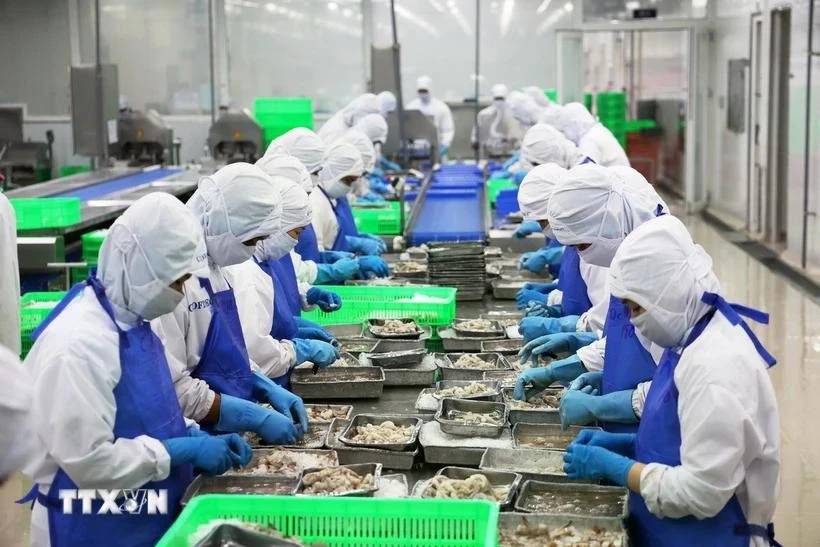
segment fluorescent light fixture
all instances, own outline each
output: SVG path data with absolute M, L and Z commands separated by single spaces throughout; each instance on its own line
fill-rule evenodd
M 572 12 L 574 8 L 573 2 L 569 1 L 564 4 L 564 11 L 568 12 Z
M 625 3 L 625 7 L 626 9 L 631 11 L 632 10 L 638 9 L 640 6 L 640 2 L 636 1 L 632 0 L 634 1 L 629 1 Z
M 445 9 L 443 5 L 437 0 L 428 0 L 431 6 L 437 11 L 441 13 L 445 13 Z
M 506 35 L 510 25 L 514 7 L 515 0 L 504 0 L 501 12 L 500 19 L 500 31 L 502 36 Z
M 339 7 L 337 3 L 332 1 L 330 2 L 328 2 L 327 7 L 330 11 L 336 11 L 338 8 Z
M 353 13 L 351 9 L 349 8 L 344 8 L 342 12 L 343 16 L 347 18 L 351 17 Z
M 265 8 L 268 12 L 272 13 L 276 11 L 277 10 L 277 6 L 273 3 L 269 2 L 265 4 Z
M 536 9 L 536 14 L 540 14 L 546 11 L 548 8 L 552 0 L 543 0 Z

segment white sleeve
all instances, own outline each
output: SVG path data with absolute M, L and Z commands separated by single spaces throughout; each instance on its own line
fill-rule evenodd
M 651 381 L 639 383 L 633 392 L 632 399 L 632 404 L 633 410 L 639 419 L 642 415 L 643 410 L 648 392 L 651 385 Z
M 31 380 L 15 354 L 7 348 L 0 346 L 0 376 L 3 380 L 0 384 L 0 480 L 21 467 L 29 458 L 33 446 L 31 432 L 30 413 L 33 398 Z
M 563 294 L 561 290 L 555 289 L 549 293 L 547 297 L 547 305 L 551 306 L 558 305 L 562 303 L 562 298 Z
M 451 109 L 442 101 L 441 103 L 443 108 L 441 110 L 438 122 L 438 129 L 440 144 L 451 145 L 454 137 L 454 124 Z
M 116 404 L 113 391 L 119 381 L 119 371 L 116 350 L 109 356 L 91 343 L 66 345 L 64 351 L 55 352 L 48 362 L 39 362 L 40 371 L 34 382 L 34 399 L 48 403 L 32 405 L 32 423 L 40 442 L 46 447 L 48 453 L 80 488 L 137 488 L 148 482 L 165 479 L 170 471 L 170 457 L 159 440 L 143 435 L 132 438 L 121 437 L 114 440 L 113 426 L 115 422 Z M 116 369 L 111 366 L 110 360 L 117 363 Z
M 601 164 L 603 159 L 603 154 L 592 135 L 588 132 L 580 141 L 578 147 L 581 152 L 586 156 L 592 159 L 596 164 Z
M 312 288 L 311 284 L 299 281 L 298 288 L 300 296 L 301 306 L 302 311 L 311 311 L 317 307 L 308 303 L 307 298 L 307 292 Z
M 313 191 L 310 196 L 310 200 L 313 210 L 312 224 L 316 233 L 317 241 L 320 251 L 325 250 L 332 249 L 338 233 L 338 222 L 333 211 L 332 205 L 326 196 L 320 191 Z
M 311 284 L 315 282 L 318 272 L 318 267 L 315 262 L 308 260 L 303 260 L 301 256 L 294 251 L 291 251 L 291 257 L 296 277 L 300 284 L 302 283 Z
M 606 338 L 603 338 L 579 349 L 576 354 L 588 371 L 602 371 L 604 367 L 604 358 L 606 346 Z
M 0 311 L 0 344 L 10 349 L 15 355 L 19 355 L 21 350 L 20 317 L 20 287 L 18 263 L 16 221 L 14 210 L 6 196 L 0 193 Z

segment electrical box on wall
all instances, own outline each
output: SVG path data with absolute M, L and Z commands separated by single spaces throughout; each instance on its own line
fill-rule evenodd
M 74 153 L 81 156 L 98 157 L 107 155 L 108 146 L 117 141 L 117 121 L 119 105 L 118 76 L 117 66 L 113 64 L 101 64 L 102 86 L 97 86 L 97 65 L 91 65 L 72 66 L 70 70 L 72 130 L 73 131 Z M 102 108 L 102 120 L 98 117 Z
M 746 69 L 749 65 L 749 59 L 729 59 L 728 64 L 727 116 L 727 129 L 737 133 L 743 133 L 745 130 L 746 104 Z

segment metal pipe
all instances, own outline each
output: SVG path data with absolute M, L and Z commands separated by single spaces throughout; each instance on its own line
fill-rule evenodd
M 804 270 L 807 266 L 808 239 L 808 216 L 815 214 L 809 211 L 809 184 L 810 168 L 811 146 L 810 140 L 811 130 L 811 116 L 812 96 L 811 92 L 813 55 L 815 55 L 813 49 L 813 32 L 814 2 L 813 0 L 808 3 L 809 15 L 808 13 L 808 20 L 806 91 L 806 111 L 805 116 L 806 122 L 805 131 L 804 154 L 804 180 L 802 238 L 801 266 Z
M 97 123 L 102 151 L 101 162 L 101 167 L 107 166 L 108 152 L 108 145 L 107 130 L 104 112 L 103 81 L 101 59 L 101 17 L 100 0 L 95 0 L 95 80 L 97 100 Z
M 397 104 L 400 153 L 402 156 L 402 165 L 406 168 L 409 162 L 409 152 L 407 144 L 404 123 L 404 113 L 400 63 L 400 51 L 398 41 L 396 20 L 395 7 L 395 0 L 390 0 L 390 8 L 392 32 L 392 46 L 393 58 L 394 80 L 397 92 L 396 94 Z
M 216 116 L 215 81 L 215 63 L 214 40 L 214 0 L 208 0 L 208 30 L 209 52 L 209 74 L 210 96 L 210 107 L 211 125 L 215 124 Z
M 475 63 L 474 94 L 475 98 L 474 113 L 474 126 L 476 129 L 476 137 L 475 160 L 478 164 L 480 157 L 480 145 L 478 121 L 479 116 L 480 70 L 480 0 L 476 0 L 475 5 L 476 14 L 475 19 Z

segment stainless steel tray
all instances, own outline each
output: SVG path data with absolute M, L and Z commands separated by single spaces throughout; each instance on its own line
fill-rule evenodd
M 443 433 L 438 422 L 433 421 L 424 423 L 420 431 L 419 441 L 423 448 L 424 459 L 427 463 L 443 465 L 456 465 L 476 467 L 479 465 L 484 452 L 488 446 L 503 448 L 512 448 L 510 430 L 506 427 L 499 438 L 461 437 Z
M 491 284 L 492 287 L 493 297 L 498 300 L 515 300 L 518 293 L 527 281 L 523 280 L 512 280 L 501 277 L 493 280 Z
M 330 424 L 335 418 L 348 419 L 351 417 L 353 409 L 352 405 L 335 405 L 313 404 L 304 404 L 305 408 L 308 413 L 308 416 L 311 424 Z M 318 411 L 330 409 L 335 415 L 328 419 L 310 419 L 310 413 L 311 409 Z
M 472 320 L 467 318 L 457 318 L 453 323 L 452 327 L 458 337 L 479 338 L 486 339 L 491 337 L 503 335 L 503 328 L 499 325 L 497 321 L 487 320 L 491 322 L 491 328 L 487 330 L 475 330 L 460 326 L 465 322 Z
M 347 352 L 340 352 L 340 357 L 337 361 L 331 364 L 331 366 L 336 367 L 353 367 L 360 366 L 359 359 L 351 353 Z M 337 364 L 338 360 L 339 361 L 343 361 L 343 364 Z
M 407 368 L 412 365 L 419 364 L 426 354 L 426 350 L 422 348 L 418 349 L 406 350 L 383 353 L 368 353 L 364 355 L 375 366 L 379 366 L 383 368 Z
M 472 476 L 480 474 L 485 476 L 492 487 L 503 487 L 509 489 L 505 499 L 499 503 L 502 509 L 511 507 L 522 478 L 519 474 L 515 473 L 488 471 L 483 471 L 461 467 L 453 466 L 448 466 L 439 470 L 435 476 L 442 476 L 456 480 L 465 480 Z M 423 498 L 432 478 L 424 481 L 419 481 L 414 487 L 411 497 Z
M 519 270 L 517 265 L 508 265 L 502 267 L 501 273 L 501 277 L 509 279 L 520 279 L 531 282 L 549 283 L 552 279 L 548 272 L 537 274 L 530 272 L 527 270 Z
M 385 469 L 404 470 L 411 470 L 419 453 L 418 447 L 412 451 L 400 452 L 369 448 L 350 447 L 342 443 L 338 438 L 342 431 L 349 424 L 349 420 L 335 420 L 331 423 L 325 445 L 337 452 L 340 463 L 345 465 L 350 464 L 379 462 Z
M 422 261 L 400 261 L 388 264 L 390 266 L 391 272 L 406 279 L 412 279 L 416 280 L 421 279 L 423 280 L 427 278 L 428 272 L 427 264 L 422 263 Z M 423 270 L 419 271 L 403 270 L 402 265 L 409 262 L 425 266 Z
M 370 328 L 373 326 L 383 326 L 387 320 L 385 319 L 371 319 L 367 322 L 368 327 L 367 331 L 369 335 L 379 339 L 419 339 L 424 332 L 422 328 L 418 325 L 414 319 L 400 318 L 393 320 L 401 321 L 403 323 L 411 323 L 416 327 L 416 331 L 411 333 L 381 334 L 375 332 Z
M 564 464 L 563 460 L 564 452 L 560 451 L 517 448 L 487 448 L 479 465 L 479 469 L 513 472 L 520 473 L 526 479 L 531 479 L 549 482 L 569 482 L 570 480 L 563 471 Z M 581 482 L 591 482 L 589 481 L 577 481 Z
M 433 394 L 437 390 L 434 388 L 428 388 L 421 390 L 415 404 L 416 411 L 423 413 L 436 413 L 440 404 L 440 399 L 434 397 Z
M 511 425 L 518 423 L 553 424 L 560 424 L 559 408 L 528 409 L 522 408 L 515 408 L 514 403 L 513 390 L 508 388 L 502 389 L 503 400 L 508 404 L 509 410 L 509 418 Z M 551 388 L 544 390 L 541 395 L 546 395 L 555 396 L 559 398 L 564 391 L 563 389 L 554 389 Z
M 227 471 L 225 475 L 256 476 L 292 476 L 297 477 L 305 467 L 321 467 L 325 460 L 327 460 L 327 466 L 332 466 L 339 465 L 339 461 L 337 453 L 333 450 L 313 449 L 297 449 L 281 447 L 275 447 L 271 448 L 261 448 L 252 450 L 252 457 L 246 467 Z M 251 470 L 258 465 L 261 459 L 273 452 L 284 452 L 293 457 L 298 468 L 293 471 L 284 471 L 276 473 L 253 473 Z M 326 442 L 323 440 L 322 445 Z
M 379 340 L 375 348 L 371 353 L 384 353 L 396 351 L 404 351 L 418 349 L 425 349 L 427 340 L 431 334 L 429 327 L 421 327 L 426 332 L 417 340 L 389 340 L 385 339 Z
M 500 532 L 506 532 L 514 534 L 516 530 L 523 528 L 530 528 L 537 531 L 540 524 L 553 529 L 559 529 L 572 526 L 581 531 L 588 530 L 609 531 L 614 533 L 614 539 L 620 540 L 620 545 L 625 547 L 630 545 L 628 535 L 624 525 L 624 521 L 620 518 L 558 515 L 538 513 L 518 513 L 508 512 L 499 514 L 498 524 Z M 548 540 L 544 539 L 545 546 Z
M 501 327 L 504 328 L 511 325 L 517 325 L 524 318 L 525 314 L 523 311 L 492 310 L 480 315 L 481 318 L 498 321 Z
M 497 336 L 492 336 L 484 338 L 474 338 L 458 336 L 455 330 L 451 328 L 439 329 L 438 333 L 441 338 L 444 351 L 449 352 L 477 352 L 481 351 L 481 343 L 485 340 L 502 340 L 506 337 L 502 334 Z
M 331 367 L 319 370 L 315 375 L 311 368 L 296 368 L 291 373 L 291 391 L 304 399 L 320 399 L 324 400 L 337 399 L 377 398 L 382 395 L 384 383 L 384 370 L 378 367 L 368 366 L 364 367 Z
M 404 417 L 400 416 L 382 415 L 359 414 L 354 416 L 349 425 L 344 429 L 339 437 L 340 441 L 349 446 L 369 448 L 378 448 L 393 451 L 406 451 L 411 449 L 416 443 L 418 439 L 418 434 L 422 421 L 417 418 Z M 356 427 L 363 426 L 369 424 L 377 425 L 387 421 L 391 421 L 396 425 L 402 427 L 412 426 L 411 438 L 407 442 L 401 443 L 367 443 L 353 440 L 351 437 Z
M 486 353 L 447 353 L 439 360 L 439 364 L 442 374 L 442 380 L 465 380 L 469 381 L 484 380 L 484 373 L 488 370 L 510 370 L 510 366 L 506 360 L 500 354 Z M 455 362 L 463 355 L 472 354 L 493 365 L 492 369 L 482 368 L 461 368 L 455 366 Z
M 323 424 L 319 423 L 311 423 L 307 433 L 295 445 L 287 445 L 286 447 L 291 448 L 304 449 L 308 448 L 313 449 L 321 448 L 323 445 L 323 430 L 326 436 L 327 423 Z M 253 449 L 259 448 L 262 449 L 267 448 L 271 448 L 284 445 L 278 445 L 266 444 L 255 432 L 245 432 L 243 437 Z
M 364 338 L 336 338 L 340 345 L 340 351 L 346 352 L 351 354 L 357 356 L 363 353 L 370 353 L 374 351 L 379 342 L 375 340 Z
M 628 492 L 625 488 L 614 486 L 605 486 L 576 483 L 558 483 L 529 480 L 524 482 L 515 504 L 515 510 L 527 513 L 535 513 L 558 514 L 572 516 L 592 516 L 622 518 L 626 518 L 628 514 Z M 554 496 L 556 508 L 540 507 L 536 504 L 538 497 L 546 494 Z
M 351 323 L 349 324 L 327 325 L 323 327 L 326 330 L 336 338 L 359 338 L 363 337 L 363 328 L 361 323 Z
M 298 484 L 298 476 L 270 475 L 223 475 L 219 476 L 199 475 L 188 486 L 180 502 L 184 507 L 194 496 L 208 494 L 216 494 L 289 495 L 293 494 Z
M 434 419 L 440 424 L 441 430 L 445 433 L 458 436 L 479 437 L 488 437 L 495 438 L 501 435 L 505 428 L 507 420 L 507 410 L 506 405 L 502 403 L 446 398 L 441 400 L 441 405 Z M 487 414 L 498 412 L 500 419 L 499 425 L 483 424 L 467 424 L 462 421 L 446 418 L 451 411 L 472 412 L 480 414 Z
M 400 472 L 396 474 L 382 474 L 380 478 L 380 488 L 373 496 L 377 498 L 405 498 L 409 496 L 409 484 L 406 476 Z
M 515 356 L 515 361 L 518 362 L 518 354 L 524 344 L 523 341 L 523 337 L 518 339 L 492 340 L 481 341 L 481 352 L 500 353 L 498 354 L 509 356 Z
M 446 397 L 453 398 L 479 400 L 496 400 L 500 393 L 498 383 L 494 381 L 487 381 L 483 380 L 477 381 L 466 381 L 451 380 L 447 381 L 440 381 L 436 383 L 434 397 L 440 400 Z M 474 395 L 461 397 L 457 397 L 450 395 L 438 395 L 441 390 L 453 387 L 463 387 L 474 383 L 481 384 L 490 388 L 490 391 Z
M 545 424 L 519 423 L 513 425 L 512 431 L 513 439 L 513 446 L 516 448 L 539 449 L 565 450 L 568 444 L 572 442 L 580 431 L 586 429 L 601 430 L 597 427 L 590 427 L 570 426 L 568 430 L 564 431 L 559 424 Z M 540 443 L 534 444 L 535 441 L 540 441 Z
M 509 388 L 514 388 L 519 371 L 511 369 L 501 369 L 497 370 L 484 372 L 482 379 L 485 380 L 497 381 L 502 389 Z
M 379 487 L 382 465 L 378 463 L 361 463 L 363 464 L 342 465 L 337 467 L 345 467 L 361 475 L 371 474 L 373 477 L 373 485 L 368 488 L 358 489 L 336 494 L 327 494 L 322 497 L 372 497 Z M 305 475 L 329 468 L 312 468 L 303 470 L 299 477 L 299 481 L 294 493 L 298 495 L 314 495 L 312 494 L 303 494 L 305 487 L 304 481 Z
M 427 354 L 424 358 L 421 363 L 408 368 L 404 368 L 384 369 L 385 377 L 385 386 L 431 386 L 435 381 L 436 373 L 438 369 L 434 354 Z

